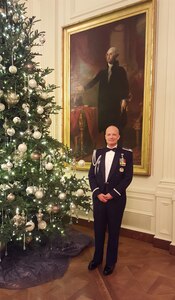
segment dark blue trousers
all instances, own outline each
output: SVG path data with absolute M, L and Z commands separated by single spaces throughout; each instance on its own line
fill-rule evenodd
M 126 203 L 126 195 L 120 197 L 111 199 L 106 203 L 101 202 L 97 197 L 93 202 L 94 224 L 95 240 L 95 244 L 94 261 L 98 264 L 102 262 L 103 258 L 104 249 L 105 235 L 107 229 L 108 231 L 108 237 L 106 255 L 106 265 L 110 266 L 114 265 L 117 261 L 118 251 L 119 236 L 122 219 Z

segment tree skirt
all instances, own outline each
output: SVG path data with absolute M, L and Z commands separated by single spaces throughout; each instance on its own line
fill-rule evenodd
M 70 257 L 76 256 L 86 247 L 92 243 L 92 239 L 88 236 L 74 230 L 70 230 L 65 239 L 58 238 L 50 245 L 46 244 L 38 247 L 29 247 L 24 251 L 21 247 L 12 245 L 8 245 L 8 255 L 3 257 L 2 261 L 0 264 L 0 288 L 13 289 L 22 289 L 31 287 L 39 285 L 59 278 L 63 276 L 67 269 L 69 264 Z

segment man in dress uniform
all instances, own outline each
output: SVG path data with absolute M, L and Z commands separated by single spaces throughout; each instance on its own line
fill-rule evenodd
M 126 189 L 132 181 L 133 173 L 133 160 L 132 151 L 124 148 L 120 148 L 117 144 L 120 137 L 118 128 L 112 125 L 107 128 L 105 134 L 105 139 L 107 144 L 106 148 L 94 150 L 92 157 L 92 161 L 89 173 L 89 181 L 93 199 L 94 228 L 95 236 L 95 250 L 93 258 L 88 267 L 89 270 L 95 270 L 102 262 L 103 258 L 105 235 L 106 229 L 108 229 L 108 239 L 106 257 L 106 264 L 103 273 L 105 275 L 112 274 L 117 261 L 119 234 L 122 218 L 126 203 Z

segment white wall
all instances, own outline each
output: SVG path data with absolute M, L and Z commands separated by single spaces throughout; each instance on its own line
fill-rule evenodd
M 154 234 L 156 238 L 158 238 L 171 241 L 175 246 L 175 100 L 175 57 L 174 53 L 175 43 L 175 0 L 157 0 L 156 43 L 154 97 L 153 123 L 152 136 L 152 166 L 151 176 L 147 177 L 143 176 L 135 176 L 133 181 L 128 191 L 128 201 L 123 221 L 123 227 Z M 129 4 L 143 2 L 143 0 L 90 0 L 86 1 L 82 0 L 28 0 L 28 14 L 37 16 L 37 18 L 43 20 L 37 24 L 38 30 L 46 30 L 46 42 L 43 48 L 43 56 L 40 63 L 44 67 L 53 67 L 55 71 L 48 80 L 62 87 L 62 27 L 112 10 L 124 7 Z M 62 133 L 62 120 L 61 115 L 53 119 L 52 130 L 52 134 L 61 141 Z M 62 105 L 62 91 L 60 87 L 56 93 L 57 102 Z M 88 175 L 85 172 L 78 175 Z

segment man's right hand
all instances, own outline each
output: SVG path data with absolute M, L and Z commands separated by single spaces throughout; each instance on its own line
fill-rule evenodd
M 107 198 L 106 200 L 106 195 L 102 193 L 98 195 L 97 198 L 102 202 L 106 203 L 108 200 Z

